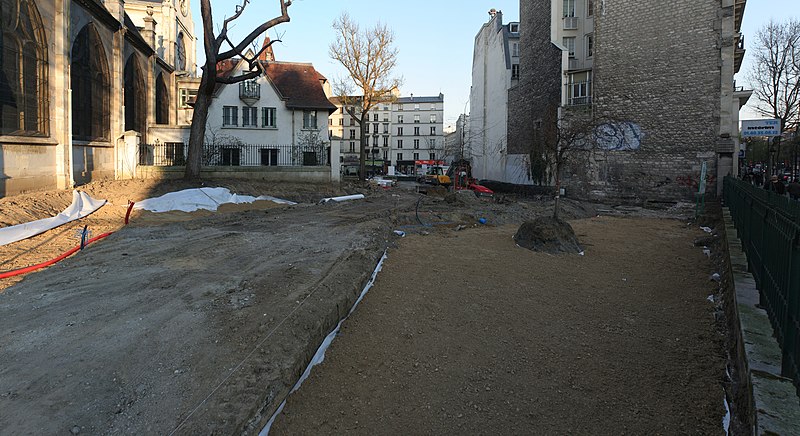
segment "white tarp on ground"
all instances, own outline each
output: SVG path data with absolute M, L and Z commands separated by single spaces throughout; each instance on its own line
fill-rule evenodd
M 168 193 L 159 197 L 143 200 L 135 203 L 133 208 L 155 212 L 179 211 L 192 212 L 202 209 L 216 211 L 219 205 L 227 203 L 251 203 L 257 200 L 266 200 L 281 204 L 287 204 L 292 205 L 297 203 L 268 196 L 261 196 L 257 197 L 233 194 L 226 188 L 196 188 Z
M 0 246 L 26 239 L 57 227 L 64 224 L 87 216 L 94 212 L 105 204 L 107 200 L 96 200 L 92 198 L 86 193 L 77 191 L 73 191 L 73 199 L 71 205 L 54 217 L 48 218 L 8 227 L 0 228 Z

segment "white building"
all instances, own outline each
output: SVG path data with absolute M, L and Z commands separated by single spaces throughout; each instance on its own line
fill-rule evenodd
M 392 137 L 390 141 L 389 157 L 393 166 L 402 172 L 408 172 L 409 167 L 413 168 L 415 160 L 441 160 L 445 159 L 444 152 L 443 118 L 444 110 L 444 96 L 441 92 L 438 96 L 428 97 L 402 97 L 392 102 L 392 112 L 391 117 L 393 122 Z
M 255 79 L 230 85 L 219 84 L 209 109 L 206 132 L 206 147 L 214 148 L 203 156 L 205 165 L 248 166 L 321 166 L 331 164 L 333 180 L 338 180 L 340 159 L 338 149 L 331 149 L 331 142 L 326 128 L 328 117 L 337 108 L 327 99 L 330 92 L 329 82 L 309 63 L 266 61 L 260 63 L 266 72 Z M 182 156 L 184 144 L 188 142 L 189 128 L 183 128 L 170 131 L 160 130 L 159 142 L 168 144 L 167 155 Z M 249 65 L 246 61 L 237 58 L 218 63 L 218 75 L 228 77 L 241 75 Z
M 504 25 L 502 19 L 502 12 L 493 9 L 489 12 L 491 17 L 482 27 L 475 37 L 470 100 L 469 128 L 466 139 L 467 156 L 472 162 L 473 174 L 478 178 L 514 183 L 530 183 L 525 155 L 509 155 L 507 151 L 508 115 L 508 90 L 519 81 L 519 23 L 514 22 Z
M 372 108 L 365 121 L 368 138 L 367 149 L 367 163 L 368 171 L 382 171 L 391 165 L 403 171 L 414 167 L 414 161 L 423 160 L 442 160 L 446 158 L 443 128 L 444 108 L 444 95 L 416 97 L 412 94 L 408 97 L 401 97 L 395 92 L 391 102 L 379 103 Z M 339 100 L 334 98 L 337 109 L 329 121 L 329 133 L 334 144 L 339 144 L 343 169 L 346 174 L 355 174 L 359 161 L 361 130 L 355 119 L 348 114 Z

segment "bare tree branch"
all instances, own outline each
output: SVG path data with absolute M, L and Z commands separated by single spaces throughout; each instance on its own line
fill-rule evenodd
M 398 51 L 393 46 L 395 37 L 389 27 L 379 23 L 372 28 L 362 31 L 357 23 L 353 22 L 348 13 L 343 13 L 333 22 L 333 27 L 336 32 L 336 40 L 329 45 L 329 54 L 332 59 L 340 63 L 348 73 L 348 78 L 334 81 L 334 92 L 347 112 L 361 127 L 360 162 L 360 174 L 363 179 L 366 175 L 366 161 L 367 135 L 365 134 L 366 120 L 371 109 L 381 102 L 392 101 L 392 91 L 400 87 L 401 79 L 392 77 L 392 72 L 396 63 Z M 358 96 L 352 95 L 355 89 L 362 93 Z
M 245 56 L 245 51 L 249 45 L 265 32 L 276 25 L 290 21 L 287 8 L 292 4 L 292 0 L 279 0 L 281 11 L 281 15 L 265 22 L 258 26 L 236 45 L 231 41 L 228 35 L 229 26 L 236 20 L 241 17 L 249 4 L 251 0 L 242 0 L 242 4 L 236 5 L 234 14 L 230 17 L 225 19 L 218 35 L 215 36 L 211 0 L 200 0 L 203 27 L 204 49 L 206 58 L 195 104 L 190 133 L 188 152 L 185 174 L 186 179 L 195 179 L 199 178 L 202 161 L 202 148 L 205 136 L 209 107 L 212 101 L 216 84 L 231 84 L 253 79 L 264 73 L 263 64 L 258 60 L 258 56 L 275 41 L 264 45 L 257 55 L 251 57 Z M 237 76 L 231 77 L 220 77 L 217 72 L 218 62 L 234 58 L 237 55 L 249 64 L 247 71 Z M 223 44 L 227 44 L 232 49 L 219 53 Z
M 748 81 L 753 88 L 757 103 L 755 110 L 761 115 L 780 119 L 782 131 L 788 130 L 797 127 L 800 120 L 800 87 L 800 20 L 791 19 L 785 22 L 770 21 L 756 34 L 754 50 L 754 65 L 748 76 Z

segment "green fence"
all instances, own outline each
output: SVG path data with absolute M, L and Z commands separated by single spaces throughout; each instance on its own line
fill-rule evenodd
M 725 177 L 724 182 L 724 200 L 732 215 L 736 229 L 747 256 L 750 271 L 753 275 L 759 290 L 760 304 L 767 311 L 777 339 L 782 350 L 782 375 L 794 380 L 795 386 L 800 388 L 800 203 L 731 177 Z

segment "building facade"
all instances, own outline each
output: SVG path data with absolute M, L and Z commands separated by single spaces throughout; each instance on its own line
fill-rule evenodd
M 156 41 L 169 41 L 172 30 L 184 23 L 186 52 L 195 52 L 195 40 L 190 12 L 182 13 L 179 0 L 159 2 L 129 2 L 153 5 L 152 10 L 143 4 L 141 26 L 135 25 L 122 0 L 89 0 L 53 1 L 16 0 L 4 3 L 0 32 L 0 146 L 0 195 L 47 189 L 63 189 L 92 180 L 132 176 L 136 157 L 122 151 L 131 149 L 124 144 L 146 140 L 149 126 L 160 122 L 171 123 L 176 107 L 177 78 L 175 60 L 162 58 L 154 47 Z M 158 28 L 154 18 L 157 8 L 164 17 Z
M 257 78 L 233 84 L 218 84 L 209 108 L 206 131 L 205 145 L 209 151 L 204 156 L 204 165 L 225 166 L 332 166 L 331 176 L 337 181 L 339 173 L 339 149 L 332 150 L 327 128 L 329 115 L 337 108 L 328 99 L 330 88 L 328 80 L 309 63 L 271 61 L 261 60 L 264 73 Z M 190 128 L 184 126 L 176 129 L 154 129 L 151 137 L 156 143 L 168 145 L 168 155 L 182 157 L 185 153 L 183 146 L 188 143 Z M 249 72 L 247 61 L 236 58 L 218 64 L 217 74 L 221 77 L 234 77 Z
M 739 31 L 745 4 L 744 0 L 675 1 L 666 6 L 660 2 L 627 0 L 608 2 L 585 0 L 534 0 L 521 2 L 521 50 L 520 85 L 509 94 L 510 147 L 523 151 L 536 149 L 536 120 L 547 120 L 548 113 L 558 112 L 557 118 L 582 117 L 598 121 L 598 128 L 616 131 L 614 140 L 601 142 L 590 160 L 576 163 L 563 174 L 572 195 L 595 199 L 615 199 L 636 203 L 692 199 L 698 190 L 703 166 L 707 169 L 705 182 L 709 192 L 721 192 L 721 177 L 735 172 L 738 147 L 738 110 L 750 93 L 735 89 L 733 77 L 741 65 L 744 49 Z M 547 32 L 550 44 L 562 51 L 560 57 L 542 42 Z M 554 85 L 556 76 L 560 86 L 557 94 Z M 560 71 L 554 76 L 557 63 Z M 534 99 L 540 101 L 532 108 Z
M 365 123 L 365 132 L 367 136 L 367 170 L 372 173 L 382 173 L 392 166 L 400 171 L 407 171 L 414 168 L 414 160 L 446 160 L 444 137 L 444 95 L 420 97 L 400 97 L 398 92 L 389 101 L 379 103 L 372 108 Z M 357 175 L 360 155 L 361 128 L 356 120 L 350 116 L 340 100 L 332 98 L 338 109 L 329 118 L 329 134 L 334 144 L 338 143 L 341 154 L 342 172 L 347 175 Z
M 479 178 L 514 183 L 531 183 L 524 163 L 526 155 L 516 154 L 509 154 L 507 138 L 508 118 L 508 92 L 511 87 L 517 85 L 519 78 L 519 63 L 520 45 L 519 41 L 520 23 L 512 22 L 504 25 L 502 11 L 489 10 L 490 20 L 482 26 L 475 38 L 472 71 L 472 83 L 470 97 L 470 123 L 466 138 L 467 157 L 471 160 L 474 175 Z

